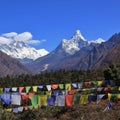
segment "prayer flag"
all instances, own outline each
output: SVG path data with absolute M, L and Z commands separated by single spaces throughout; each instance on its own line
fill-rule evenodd
M 64 84 L 59 84 L 59 88 L 62 89 L 64 89 Z
M 37 91 L 38 86 L 32 86 L 34 92 L 38 92 Z
M 31 95 L 30 98 L 33 106 L 36 105 L 37 105 L 38 101 L 38 95 Z
M 66 95 L 65 98 L 65 102 L 66 106 L 72 106 L 72 103 L 73 95 Z
M 52 84 L 51 87 L 53 90 L 58 89 L 58 84 Z
M 65 84 L 65 90 L 71 90 L 71 85 L 72 84 L 69 83 Z
M 11 94 L 11 104 L 14 105 L 20 105 L 21 104 L 20 100 L 21 102 L 21 96 L 19 95 Z

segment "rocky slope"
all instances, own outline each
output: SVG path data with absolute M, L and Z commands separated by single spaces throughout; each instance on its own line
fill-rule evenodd
M 16 75 L 25 74 L 29 74 L 32 73 L 19 62 L 12 58 L 6 54 L 0 51 L 0 77 L 8 75 Z

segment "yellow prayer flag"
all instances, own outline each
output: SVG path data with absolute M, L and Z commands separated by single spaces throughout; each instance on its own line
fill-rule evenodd
M 112 94 L 110 93 L 108 93 L 108 100 L 110 101 Z
M 34 109 L 38 109 L 38 105 L 34 105 L 33 107 Z
M 98 81 L 98 84 L 96 85 L 101 86 L 103 83 L 103 81 Z
M 3 88 L 0 88 L 0 93 L 3 93 Z
M 118 94 L 117 96 L 117 100 L 118 98 L 120 101 L 120 94 Z
M 34 92 L 38 92 L 37 91 L 38 86 L 32 86 Z
M 120 91 L 120 87 L 119 86 L 118 91 Z
M 66 84 L 65 85 L 65 89 L 67 90 L 71 90 L 71 85 L 72 84 L 68 83 Z
M 47 104 L 47 95 L 38 95 L 38 105 L 41 105 L 46 106 Z
M 87 104 L 88 102 L 88 95 L 81 95 L 80 98 L 80 104 Z
M 46 95 L 49 96 L 51 96 L 52 92 L 53 91 L 46 91 Z
M 12 108 L 9 108 L 5 110 L 8 112 L 12 112 Z

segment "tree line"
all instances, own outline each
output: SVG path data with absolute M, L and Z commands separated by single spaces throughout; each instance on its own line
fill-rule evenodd
M 101 70 L 86 70 L 88 71 L 82 70 L 68 70 L 62 69 L 55 71 L 46 71 L 39 74 L 33 75 L 26 75 L 22 74 L 22 75 L 11 76 L 7 75 L 6 77 L 1 77 L 0 80 L 0 87 L 11 87 L 15 86 L 15 87 L 19 86 L 38 85 L 42 84 L 44 85 L 48 84 L 61 83 L 70 83 L 75 82 L 88 81 L 105 80 L 103 79 L 112 80 L 120 80 L 120 67 L 113 64 L 110 65 Z

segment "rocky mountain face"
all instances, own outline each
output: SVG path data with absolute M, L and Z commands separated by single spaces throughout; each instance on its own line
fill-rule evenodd
M 64 69 L 62 68 L 69 69 L 86 69 L 84 70 L 91 69 L 99 69 L 103 67 L 108 63 L 113 63 L 111 62 L 118 64 L 120 64 L 119 58 L 120 56 L 120 33 L 118 34 L 116 34 L 111 37 L 108 41 L 104 42 L 97 46 L 94 46 L 91 50 L 85 49 L 87 48 L 82 48 L 81 51 L 79 51 L 75 54 L 72 56 L 70 56 L 65 59 L 59 63 L 59 67 L 57 66 L 55 66 L 57 70 L 59 68 Z
M 53 51 L 47 55 L 43 57 L 39 58 L 33 62 L 29 64 L 28 63 L 28 68 L 36 72 L 36 73 L 40 73 L 42 71 L 49 70 L 64 69 L 62 68 L 68 69 L 75 68 L 75 64 L 83 58 L 88 55 L 93 48 L 99 46 L 103 41 L 104 43 L 104 40 L 100 38 L 94 41 L 88 41 L 84 38 L 79 30 L 77 30 L 73 36 L 69 40 L 63 39 L 59 46 Z M 76 56 L 78 57 L 75 57 Z
M 18 75 L 25 74 L 29 74 L 32 73 L 19 62 L 16 60 L 12 58 L 6 54 L 0 51 L 0 77 L 1 77 L 8 75 Z
M 12 75 L 26 73 L 24 74 L 29 73 L 28 69 L 36 74 L 43 72 L 41 71 L 49 70 L 68 69 L 86 69 L 84 70 L 93 69 L 99 69 L 106 65 L 107 63 L 112 62 L 117 64 L 120 65 L 120 60 L 119 62 L 120 54 L 120 33 L 114 34 L 109 40 L 105 42 L 102 38 L 98 38 L 97 40 L 88 41 L 84 38 L 79 30 L 77 30 L 73 36 L 68 40 L 67 39 L 63 39 L 60 44 L 56 47 L 57 48 L 48 54 L 43 48 L 42 54 L 41 54 L 35 49 L 28 46 L 24 43 L 19 41 L 10 43 L 9 45 L 0 45 L 0 51 L 4 51 L 0 53 L 0 76 L 3 76 L 8 74 Z M 12 59 L 14 58 L 18 59 L 23 62 L 26 67 L 25 67 L 19 63 L 21 62 L 19 62 L 14 59 Z M 9 54 L 7 55 L 3 53 L 3 52 Z M 24 63 L 25 60 L 27 64 Z M 11 58 L 10 56 L 14 57 L 13 58 Z
M 1 44 L 0 46 L 0 50 L 8 55 L 9 55 L 14 58 L 15 58 L 21 62 L 21 63 L 25 64 L 35 60 L 36 59 L 45 55 L 48 54 L 48 53 L 49 52 L 44 49 L 36 50 L 36 49 L 31 47 L 27 45 L 22 41 L 14 41 L 9 44 Z

